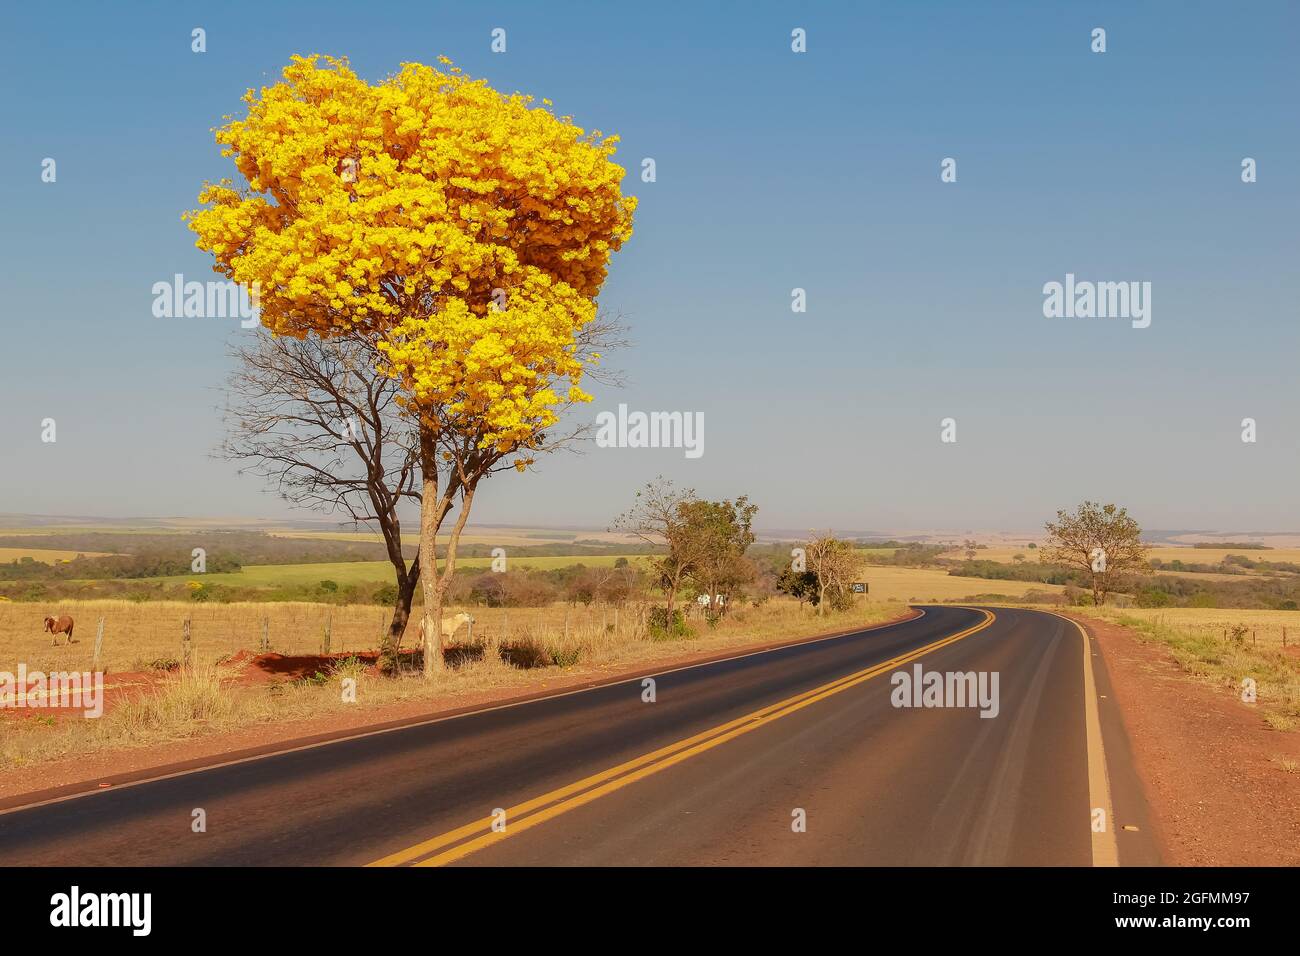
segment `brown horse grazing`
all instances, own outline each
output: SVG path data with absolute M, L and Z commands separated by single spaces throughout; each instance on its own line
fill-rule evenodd
M 53 645 L 57 646 L 57 638 L 60 633 L 67 633 L 67 643 L 74 643 L 73 637 L 74 619 L 66 614 L 57 618 L 47 616 L 44 620 L 44 630 L 54 635 Z

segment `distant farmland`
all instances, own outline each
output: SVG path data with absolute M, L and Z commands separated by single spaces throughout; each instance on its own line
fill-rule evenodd
M 356 561 L 273 565 L 248 565 L 238 572 L 179 575 L 141 579 L 168 584 L 183 584 L 192 580 L 211 585 L 269 588 L 298 585 L 315 585 L 324 579 L 343 585 L 392 583 L 394 575 L 392 565 L 386 561 Z M 634 562 L 645 557 L 634 555 L 601 555 L 593 556 L 572 555 L 558 556 L 508 558 L 508 568 L 546 570 L 581 564 L 590 567 L 612 567 L 620 556 Z M 457 559 L 457 568 L 488 570 L 492 563 L 492 557 L 467 557 Z

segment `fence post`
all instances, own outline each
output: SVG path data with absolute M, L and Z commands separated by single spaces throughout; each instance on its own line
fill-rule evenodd
M 269 639 L 269 616 L 263 616 L 260 646 L 260 652 L 264 653 L 268 652 L 270 648 Z
M 105 618 L 101 617 L 98 622 L 97 631 L 94 647 L 92 669 L 92 671 L 97 672 L 101 669 L 102 648 L 105 624 Z
M 192 655 L 191 636 L 191 617 L 187 614 L 183 622 L 182 645 L 182 666 L 187 669 L 191 666 Z
M 326 620 L 324 628 L 322 656 L 329 656 L 331 646 L 332 616 L 331 612 L 327 612 Z

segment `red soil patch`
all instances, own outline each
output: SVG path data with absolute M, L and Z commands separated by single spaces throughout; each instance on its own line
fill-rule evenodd
M 379 651 L 352 652 L 327 655 L 285 655 L 274 652 L 258 654 L 245 649 L 220 662 L 223 683 L 235 686 L 248 687 L 312 679 L 319 675 L 329 675 L 337 664 L 352 659 L 360 660 L 372 674 L 378 672 Z M 106 714 L 123 702 L 155 689 L 179 673 L 179 668 L 132 672 L 109 672 L 104 675 L 103 710 Z M 26 706 L 21 708 L 0 708 L 0 721 L 35 720 L 46 724 L 71 719 L 84 719 L 83 708 Z M 399 655 L 401 665 L 407 669 L 420 669 L 419 652 L 407 651 Z M 470 650 L 458 645 L 447 645 L 446 652 L 450 661 Z
M 1137 771 L 1147 794 L 1166 862 L 1175 865 L 1228 866 L 1300 866 L 1300 772 L 1285 770 L 1282 760 L 1300 767 L 1300 733 L 1271 730 L 1256 710 L 1220 688 L 1195 679 L 1182 670 L 1165 646 L 1141 640 L 1133 631 L 1107 622 L 1072 615 L 1088 626 L 1097 639 L 1132 747 Z
M 258 654 L 242 650 L 223 662 L 221 666 L 238 672 L 232 682 L 241 685 L 252 685 L 309 679 L 318 674 L 328 674 L 337 663 L 355 657 L 373 668 L 378 658 L 378 652 L 366 652 L 332 655 L 285 655 L 274 652 Z
M 103 675 L 103 712 L 107 713 L 116 706 L 124 701 L 140 695 L 155 686 L 165 674 L 158 672 L 110 672 Z M 45 723 L 85 719 L 84 707 L 36 706 L 30 703 L 23 707 L 0 707 L 0 720 L 21 721 L 37 721 Z

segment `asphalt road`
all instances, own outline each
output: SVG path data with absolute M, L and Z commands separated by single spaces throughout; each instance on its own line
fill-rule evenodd
M 646 676 L 654 677 L 653 702 L 639 679 L 297 750 L 0 813 L 0 865 L 873 865 L 1096 865 L 1159 863 L 1100 657 L 1073 624 L 1046 612 L 927 606 L 922 617 L 886 627 Z M 895 706 L 895 673 L 914 675 L 917 664 L 926 672 L 998 674 L 997 709 Z M 1103 834 L 1092 827 L 1096 806 L 1108 811 Z M 195 809 L 206 815 L 206 833 L 192 830 Z

